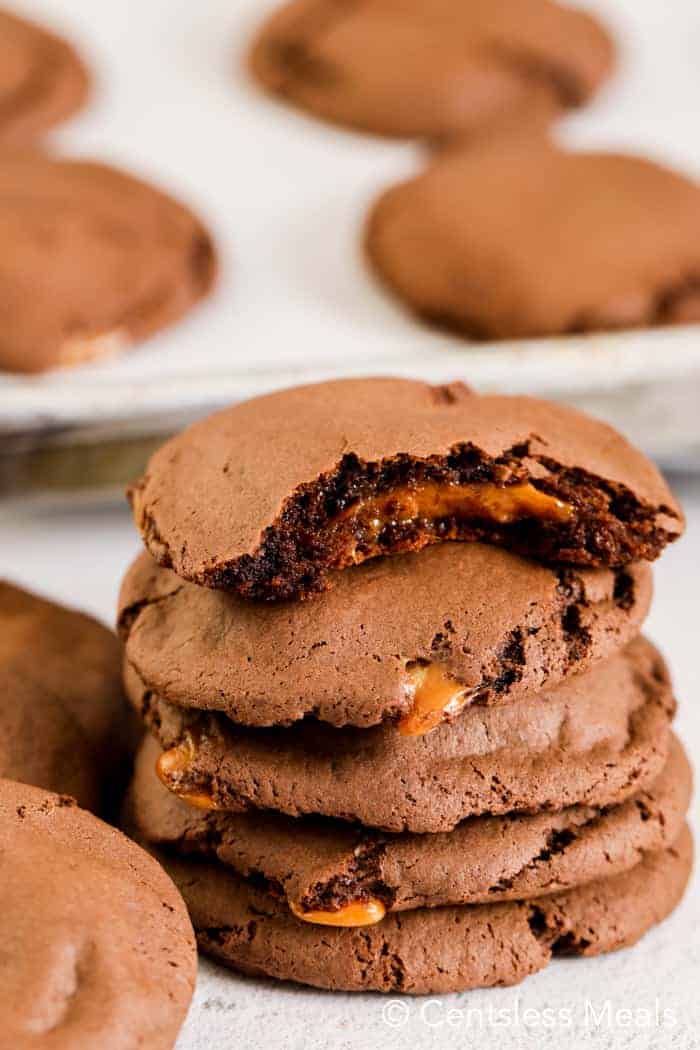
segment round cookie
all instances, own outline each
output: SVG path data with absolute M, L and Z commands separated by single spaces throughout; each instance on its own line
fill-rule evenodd
M 269 92 L 322 118 L 358 129 L 389 136 L 438 138 L 475 132 L 505 118 L 532 119 L 534 112 L 549 120 L 565 109 L 585 103 L 611 71 L 614 55 L 612 42 L 600 24 L 589 15 L 548 0 L 488 0 L 460 4 L 450 0 L 374 0 L 360 4 L 347 0 L 292 0 L 265 22 L 253 45 L 249 61 L 254 76 Z
M 89 76 L 80 58 L 68 43 L 35 23 L 20 18 L 5 10 L 0 10 L 0 145 L 4 148 L 24 147 L 50 128 L 69 116 L 84 104 L 89 88 Z
M 119 832 L 78 807 L 70 799 L 3 779 L 0 783 L 0 879 L 3 889 L 3 950 L 0 956 L 0 1018 L 5 1045 L 17 1049 L 42 1045 L 62 1050 L 88 1046 L 108 1050 L 147 1045 L 150 1050 L 171 1050 L 191 999 L 196 975 L 196 945 L 183 901 L 169 878 L 153 858 Z
M 194 854 L 215 859 L 245 878 L 253 878 L 298 913 L 342 926 L 357 902 L 380 920 L 386 912 L 454 904 L 484 903 L 532 898 L 570 888 L 632 869 L 645 855 L 672 846 L 681 831 L 693 787 L 690 766 L 679 741 L 672 735 L 668 762 L 654 783 L 622 804 L 602 809 L 576 805 L 555 813 L 474 817 L 459 824 L 453 831 L 431 835 L 383 834 L 325 819 L 296 819 L 273 813 L 208 813 L 178 799 L 161 784 L 154 771 L 160 750 L 156 741 L 147 737 L 140 750 L 130 791 L 129 817 L 139 839 L 184 855 Z
M 453 719 L 466 704 L 507 702 L 556 683 L 616 651 L 637 634 L 649 608 L 652 585 L 650 566 L 642 561 L 614 571 L 606 569 L 554 570 L 492 546 L 474 543 L 436 545 L 418 554 L 375 560 L 339 574 L 335 585 L 312 602 L 254 604 L 235 595 L 187 583 L 143 552 L 128 571 L 121 589 L 119 622 L 127 660 L 150 689 L 164 700 L 188 708 L 220 710 L 237 723 L 263 726 L 289 724 L 310 714 L 334 725 L 370 726 L 383 720 L 398 719 L 402 733 L 428 733 L 445 718 Z
M 236 591 L 246 598 L 293 598 L 326 588 L 328 573 L 381 555 L 410 551 L 448 540 L 485 540 L 546 562 L 618 567 L 640 559 L 652 559 L 684 529 L 681 511 L 655 466 L 610 427 L 563 406 L 524 397 L 474 394 L 461 384 L 434 386 L 410 380 L 376 378 L 336 381 L 289 389 L 239 404 L 197 423 L 162 446 L 150 459 L 145 475 L 129 490 L 135 518 L 149 551 L 160 564 L 197 583 Z
M 619 803 L 652 785 L 666 763 L 670 744 L 668 727 L 676 707 L 664 661 L 649 642 L 639 637 L 620 653 L 557 686 L 511 704 L 467 707 L 452 724 L 444 724 L 424 736 L 404 736 L 391 724 L 368 729 L 337 729 L 309 719 L 288 728 L 253 729 L 236 726 L 221 714 L 186 711 L 157 698 L 127 665 L 125 680 L 128 695 L 166 751 L 157 765 L 161 779 L 177 794 L 204 807 L 238 810 L 271 809 L 293 816 L 321 814 L 393 831 L 446 832 L 468 816 L 563 808 L 575 804 L 600 807 Z
M 92 618 L 49 601 L 4 581 L 0 581 L 0 777 L 29 783 L 76 798 L 81 806 L 102 813 L 122 788 L 135 738 L 121 684 L 120 645 L 114 634 Z
M 700 185 L 645 159 L 628 155 L 565 152 L 542 136 L 500 136 L 482 142 L 478 150 L 448 150 L 418 176 L 385 192 L 372 209 L 365 234 L 368 256 L 383 281 L 419 316 L 477 339 L 494 340 L 546 336 L 700 321 Z
M 216 269 L 214 250 L 208 233 L 189 210 L 151 186 L 117 170 L 97 163 L 54 159 L 38 154 L 4 157 L 0 172 L 0 291 L 3 303 L 3 325 L 0 337 L 0 370 L 27 372 L 71 366 L 119 351 L 179 318 L 211 289 Z
M 246 974 L 271 976 L 333 990 L 436 994 L 488 986 L 515 984 L 545 966 L 555 954 L 594 956 L 630 945 L 672 911 L 684 893 L 692 866 L 692 840 L 686 826 L 673 847 L 645 857 L 633 870 L 574 889 L 529 901 L 416 910 L 387 916 L 380 924 L 362 929 L 331 929 L 306 923 L 293 916 L 286 905 L 232 874 L 223 866 L 163 854 L 161 859 L 185 897 L 202 951 Z

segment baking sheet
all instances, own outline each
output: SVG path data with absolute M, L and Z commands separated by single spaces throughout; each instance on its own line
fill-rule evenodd
M 97 73 L 92 107 L 53 137 L 58 149 L 123 165 L 183 197 L 200 212 L 216 234 L 222 261 L 222 277 L 214 298 L 184 321 L 129 354 L 76 370 L 32 378 L 0 376 L 0 430 L 15 439 L 4 451 L 14 452 L 20 434 L 24 449 L 63 440 L 74 427 L 83 446 L 104 440 L 105 422 L 113 423 L 110 441 L 127 425 L 129 434 L 162 432 L 219 405 L 285 384 L 341 374 L 394 373 L 434 379 L 463 378 L 480 388 L 534 392 L 603 404 L 620 425 L 638 411 L 640 391 L 653 400 L 669 382 L 700 393 L 700 341 L 697 328 L 475 346 L 418 323 L 378 286 L 364 263 L 360 247 L 362 224 L 370 203 L 385 186 L 418 170 L 424 159 L 420 146 L 387 142 L 325 126 L 265 97 L 247 78 L 241 61 L 252 32 L 275 0 L 143 0 L 69 0 L 17 0 L 17 10 L 57 26 L 77 42 Z M 569 144 L 641 150 L 700 175 L 700 136 L 696 133 L 700 87 L 700 11 L 690 0 L 674 3 L 674 16 L 652 0 L 589 3 L 610 21 L 623 43 L 623 63 L 617 80 L 590 109 L 566 121 L 560 132 Z M 645 447 L 688 460 L 700 429 L 686 393 L 665 419 L 662 441 L 646 426 Z

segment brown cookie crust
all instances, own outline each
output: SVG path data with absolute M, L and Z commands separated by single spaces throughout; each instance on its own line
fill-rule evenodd
M 391 914 L 375 926 L 358 929 L 327 929 L 297 920 L 284 904 L 219 866 L 159 853 L 164 864 L 181 889 L 190 911 L 201 950 L 242 973 L 270 976 L 334 990 L 435 994 L 516 983 L 545 966 L 554 955 L 596 955 L 633 944 L 651 927 L 666 918 L 682 897 L 692 868 L 692 839 L 686 826 L 674 846 L 648 856 L 628 872 L 533 901 L 425 909 Z
M 250 65 L 253 75 L 269 92 L 326 120 L 382 135 L 436 138 L 473 133 L 505 118 L 531 119 L 533 110 L 550 120 L 563 109 L 583 104 L 610 73 L 615 55 L 612 42 L 600 23 L 588 15 L 546 0 L 494 0 L 479 4 L 456 4 L 448 0 L 433 0 L 428 7 L 419 0 L 378 0 L 360 4 L 347 0 L 296 0 L 283 6 L 265 21 L 251 48 Z
M 116 830 L 76 806 L 72 799 L 6 780 L 0 780 L 0 878 L 3 912 L 3 950 L 0 954 L 0 1013 L 3 1045 L 18 1050 L 41 1046 L 69 1050 L 81 1046 L 112 1050 L 141 1046 L 154 1050 L 171 1050 L 194 989 L 197 962 L 194 936 L 183 901 L 166 873 L 148 854 Z
M 286 725 L 310 715 L 337 726 L 349 724 L 365 727 L 406 714 L 415 702 L 407 668 L 418 662 L 434 665 L 466 688 L 471 702 L 498 704 L 552 685 L 620 649 L 637 634 L 648 610 L 653 582 L 648 564 L 637 562 L 624 569 L 550 569 L 495 547 L 476 544 L 440 544 L 421 553 L 373 561 L 338 574 L 333 586 L 313 602 L 254 604 L 231 594 L 187 583 L 143 552 L 128 571 L 121 589 L 119 623 L 127 659 L 154 694 L 179 706 L 222 711 L 235 722 L 252 725 Z
M 176 320 L 211 290 L 217 264 L 211 239 L 199 220 L 185 207 L 148 184 L 114 168 L 93 162 L 59 160 L 36 153 L 5 157 L 0 172 L 0 257 L 2 262 L 3 326 L 0 336 L 0 369 L 30 373 L 73 365 L 122 350 Z
M 618 567 L 640 559 L 652 559 L 684 529 L 681 511 L 654 464 L 609 427 L 566 407 L 528 398 L 474 394 L 461 384 L 434 387 L 412 380 L 374 379 L 336 381 L 290 389 L 236 405 L 201 421 L 166 443 L 150 460 L 145 474 L 129 491 L 135 518 L 148 549 L 160 564 L 197 583 L 235 591 L 247 598 L 297 598 L 326 588 L 328 572 L 381 555 L 410 551 L 447 540 L 485 540 L 545 562 Z M 425 510 L 412 505 L 416 494 L 438 492 L 461 505 Z M 487 505 L 488 501 L 519 497 L 526 502 L 510 515 Z
M 83 807 L 102 814 L 124 787 L 135 737 L 121 686 L 120 646 L 114 634 L 92 618 L 36 596 L 5 581 L 0 581 L 0 777 L 17 780 L 75 797 Z
M 672 735 L 668 762 L 654 783 L 622 804 L 604 809 L 574 805 L 558 813 L 474 817 L 447 833 L 387 835 L 320 819 L 295 819 L 272 813 L 239 814 L 204 812 L 178 799 L 160 783 L 154 770 L 160 750 L 156 741 L 147 737 L 140 750 L 130 791 L 130 818 L 139 839 L 180 854 L 211 857 L 302 912 L 322 911 L 337 912 L 350 903 L 379 900 L 387 911 L 532 898 L 565 890 L 631 869 L 647 855 L 671 846 L 681 832 L 692 789 L 692 773 L 681 743 Z
M 692 322 L 700 320 L 700 186 L 686 177 L 643 158 L 626 155 L 564 152 L 542 135 L 497 135 L 481 142 L 479 150 L 446 150 L 421 174 L 384 192 L 370 211 L 365 238 L 368 259 L 384 282 L 419 317 L 478 340 L 519 339 Z
M 639 637 L 620 653 L 548 691 L 522 698 L 518 703 L 486 707 L 470 706 L 455 721 L 421 737 L 403 737 L 392 724 L 368 729 L 338 729 L 308 720 L 288 728 L 253 729 L 236 726 L 220 714 L 188 712 L 159 699 L 140 682 L 132 667 L 126 666 L 126 692 L 163 748 L 178 749 L 164 774 L 169 787 L 180 795 L 198 796 L 225 810 L 271 809 L 293 816 L 321 814 L 391 831 L 446 832 L 468 816 L 561 809 L 574 804 L 602 807 L 621 802 L 654 783 L 668 759 L 670 721 L 676 708 L 664 659 L 649 642 Z
M 0 143 L 3 148 L 24 147 L 50 128 L 68 117 L 83 106 L 89 92 L 90 80 L 86 67 L 69 43 L 38 25 L 3 10 L 0 14 Z

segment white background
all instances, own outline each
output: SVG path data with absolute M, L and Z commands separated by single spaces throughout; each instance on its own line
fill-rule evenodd
M 258 96 L 238 70 L 238 58 L 255 21 L 271 5 L 260 0 L 26 0 L 17 7 L 64 28 L 80 43 L 99 76 L 92 110 L 56 137 L 66 147 L 126 164 L 188 198 L 215 227 L 225 266 L 217 298 L 178 328 L 110 368 L 109 376 L 158 378 L 190 369 L 193 361 L 219 368 L 223 353 L 245 365 L 301 359 L 325 363 L 331 346 L 335 362 L 371 362 L 381 347 L 429 353 L 442 338 L 414 325 L 371 284 L 356 253 L 357 228 L 369 200 L 388 181 L 411 170 L 418 156 L 413 147 L 372 142 L 309 122 Z M 451 1047 L 664 1048 L 682 1050 L 700 1045 L 698 978 L 700 971 L 700 900 L 695 887 L 675 916 L 635 948 L 603 959 L 560 961 L 519 988 L 448 997 L 428 1013 L 433 1028 L 419 1016 L 420 1001 L 411 1001 L 408 1023 L 395 1029 L 383 1022 L 381 997 L 333 995 L 242 979 L 203 962 L 197 994 L 178 1050 L 268 1047 L 272 1048 Z M 587 114 L 575 118 L 567 132 L 575 141 L 639 148 L 700 171 L 699 98 L 700 12 L 692 0 L 663 5 L 656 0 L 600 0 L 597 6 L 626 31 L 627 47 L 622 80 Z M 0 574 L 112 621 L 119 579 L 139 545 L 125 507 L 4 506 L 0 511 Z M 678 728 L 694 756 L 700 755 L 697 586 L 700 555 L 700 481 L 677 482 L 689 513 L 689 535 L 666 554 L 657 567 L 657 595 L 647 630 L 670 659 L 681 705 Z M 613 1008 L 653 1009 L 656 995 L 676 1020 L 659 1027 L 594 1025 L 584 1012 L 587 999 L 598 1012 L 610 998 Z M 482 1027 L 445 1024 L 445 1005 L 514 1010 L 533 1009 L 534 1024 L 495 1026 L 485 1014 Z M 571 1009 L 572 1021 L 547 1029 L 535 1019 L 544 1008 Z

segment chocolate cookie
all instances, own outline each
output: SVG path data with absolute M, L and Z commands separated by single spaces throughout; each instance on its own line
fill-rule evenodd
M 3 779 L 0 783 L 0 878 L 3 913 L 3 949 L 0 955 L 0 1023 L 5 1047 L 50 1046 L 56 1050 L 72 1050 L 80 1046 L 119 1050 L 145 1045 L 151 1050 L 170 1050 L 186 1013 L 196 978 L 196 947 L 183 901 L 169 878 L 148 854 L 120 833 L 78 807 L 71 799 Z
M 362 910 L 380 922 L 386 912 L 452 904 L 482 903 L 538 897 L 631 869 L 646 855 L 671 846 L 680 833 L 691 795 L 691 769 L 679 741 L 672 735 L 668 762 L 654 783 L 622 804 L 603 809 L 577 805 L 555 813 L 474 817 L 465 821 L 449 833 L 388 835 L 355 828 L 328 819 L 292 818 L 272 813 L 239 814 L 206 812 L 178 799 L 161 784 L 154 771 L 160 750 L 156 741 L 148 737 L 140 748 L 130 793 L 130 817 L 140 839 L 175 852 L 213 857 L 245 878 L 255 878 L 268 892 L 286 902 L 295 914 L 308 920 L 339 926 Z
M 0 171 L 0 294 L 3 304 L 3 323 L 0 338 L 0 368 L 27 373 L 74 365 L 121 350 L 177 319 L 210 290 L 215 274 L 215 255 L 209 235 L 191 212 L 153 187 L 117 170 L 96 163 L 59 160 L 36 154 L 4 158 Z
M 1 10 L 0 15 L 0 146 L 7 147 L 25 146 L 54 125 L 65 119 L 82 106 L 88 94 L 89 78 L 85 67 L 79 57 L 68 43 L 40 26 Z
M 399 720 L 400 732 L 419 735 L 452 718 L 468 703 L 497 703 L 555 685 L 565 676 L 613 653 L 638 633 L 651 598 L 651 570 L 647 563 L 634 563 L 624 569 L 550 569 L 494 547 L 475 543 L 438 545 L 423 552 L 369 562 L 340 574 L 336 584 L 314 602 L 254 604 L 231 594 L 187 583 L 143 553 L 130 568 L 122 585 L 119 620 L 127 658 L 143 681 L 161 698 L 180 706 L 222 711 L 235 722 L 256 725 L 289 724 L 309 714 L 338 726 L 350 724 L 366 727 L 387 719 Z
M 419 316 L 483 340 L 521 338 L 699 321 L 700 317 L 700 185 L 642 158 L 626 155 L 564 152 L 542 136 L 501 136 L 483 142 L 478 150 L 449 150 L 419 176 L 386 191 L 371 211 L 366 236 L 367 253 L 380 276 Z
M 512 985 L 544 967 L 554 955 L 596 955 L 633 944 L 653 925 L 663 920 L 678 903 L 686 887 L 692 865 L 692 840 L 686 826 L 674 846 L 647 856 L 630 871 L 550 896 L 516 902 L 416 910 L 388 916 L 376 925 L 362 929 L 320 927 L 293 917 L 286 905 L 220 865 L 163 854 L 161 859 L 185 897 L 202 951 L 246 974 L 271 976 L 335 990 L 437 994 L 495 985 Z
M 292 598 L 325 588 L 329 572 L 381 555 L 415 550 L 445 540 L 486 540 L 547 562 L 619 567 L 633 560 L 654 558 L 683 530 L 682 514 L 655 466 L 610 427 L 562 406 L 523 397 L 478 396 L 460 384 L 436 387 L 401 379 L 362 379 L 331 382 L 286 390 L 235 406 L 201 421 L 165 444 L 151 459 L 145 475 L 129 490 L 135 517 L 149 550 L 159 563 L 202 585 L 235 590 L 246 598 Z
M 238 810 L 271 809 L 294 816 L 317 813 L 394 831 L 438 832 L 450 830 L 463 819 L 476 815 L 563 808 L 575 804 L 600 807 L 618 803 L 649 787 L 659 775 L 668 758 L 670 722 L 675 706 L 664 661 L 650 643 L 640 637 L 618 654 L 555 687 L 506 705 L 467 707 L 456 720 L 422 736 L 404 736 L 392 724 L 369 729 L 337 729 L 309 719 L 285 729 L 244 729 L 220 714 L 186 711 L 157 698 L 127 665 L 125 679 L 128 695 L 166 751 L 157 764 L 160 777 L 176 794 L 203 807 Z
M 517 113 L 519 120 L 531 119 L 533 111 L 549 117 L 586 101 L 611 71 L 614 55 L 612 42 L 600 24 L 587 14 L 546 0 L 483 0 L 477 3 L 455 3 L 451 0 L 374 0 L 359 4 L 350 0 L 295 0 L 274 14 L 264 25 L 253 46 L 250 61 L 253 74 L 268 91 L 327 120 L 383 135 L 432 138 L 473 132 Z
M 100 813 L 118 792 L 128 768 L 128 759 L 134 739 L 121 684 L 119 642 L 112 632 L 91 618 L 43 599 L 0 580 L 0 777 L 17 780 L 75 797 L 82 806 Z

